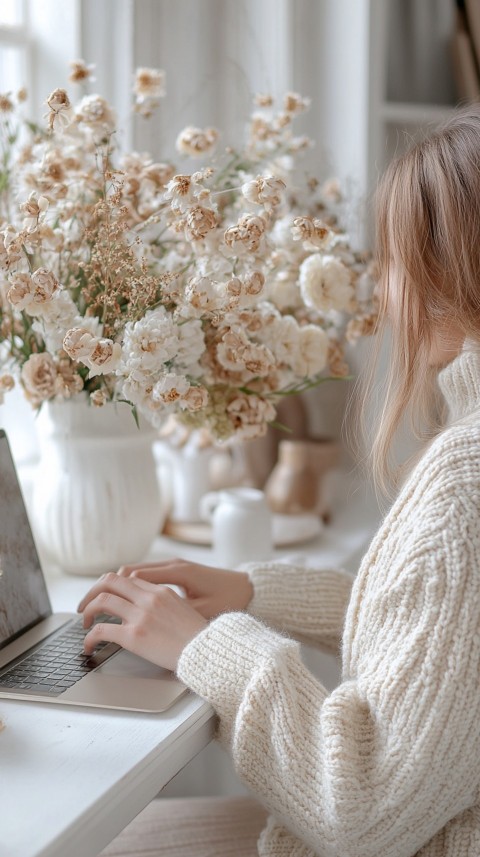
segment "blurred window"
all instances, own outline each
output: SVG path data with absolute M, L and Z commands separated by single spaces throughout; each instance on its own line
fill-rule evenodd
M 25 0 L 1 0 L 0 5 L 0 93 L 14 93 L 29 83 L 28 76 L 28 66 L 29 42 L 26 15 L 26 7 Z

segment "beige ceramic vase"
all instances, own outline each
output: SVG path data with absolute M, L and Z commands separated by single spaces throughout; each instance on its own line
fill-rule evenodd
M 340 451 L 338 443 L 331 440 L 302 440 L 298 441 L 284 440 L 279 443 L 278 461 L 265 485 L 265 493 L 270 507 L 273 512 L 292 515 L 309 513 L 318 514 L 326 523 L 330 517 L 329 500 L 324 489 L 324 475 L 338 464 Z

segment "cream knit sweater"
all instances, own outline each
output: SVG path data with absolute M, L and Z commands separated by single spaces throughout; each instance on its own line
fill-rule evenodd
M 368 550 L 355 581 L 340 571 L 316 571 L 268 563 L 250 570 L 255 593 L 248 611 L 220 615 L 184 649 L 177 669 L 180 678 L 214 706 L 219 716 L 219 738 L 230 748 L 238 775 L 272 814 L 257 846 L 262 857 L 448 857 L 480 857 L 480 356 L 465 351 L 440 373 L 439 382 L 450 408 L 450 424 L 429 447 L 404 486 Z M 330 694 L 302 663 L 299 644 L 292 637 L 335 650 L 342 639 L 343 682 Z

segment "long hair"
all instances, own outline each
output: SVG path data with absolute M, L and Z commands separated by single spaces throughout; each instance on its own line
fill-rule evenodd
M 376 228 L 376 257 L 379 275 L 380 312 L 378 330 L 380 335 L 387 325 L 391 327 L 391 356 L 375 436 L 371 445 L 369 462 L 377 488 L 384 491 L 400 471 L 392 463 L 392 442 L 406 413 L 416 436 L 425 440 L 435 434 L 440 426 L 434 405 L 436 369 L 430 365 L 431 348 L 435 338 L 450 327 L 480 346 L 480 104 L 458 110 L 444 125 L 389 165 L 378 187 L 375 202 Z M 392 324 L 388 324 L 389 283 L 393 273 L 395 277 L 395 317 Z M 373 371 L 367 384 L 372 387 Z

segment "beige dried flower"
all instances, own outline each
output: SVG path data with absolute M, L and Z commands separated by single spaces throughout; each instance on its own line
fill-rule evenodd
M 26 88 L 22 87 L 17 91 L 16 95 L 17 101 L 19 104 L 24 102 L 27 100 L 28 96 L 28 92 Z
M 89 359 L 94 363 L 101 366 L 111 359 L 114 349 L 114 343 L 110 340 L 105 338 L 97 340 L 97 341 L 93 350 L 90 355 Z
M 20 311 L 33 301 L 33 288 L 31 275 L 20 272 L 16 272 L 9 277 L 10 287 L 7 292 L 7 298 L 11 305 Z
M 164 70 L 142 67 L 136 69 L 134 85 L 134 92 L 138 101 L 142 101 L 146 99 L 157 99 L 165 96 L 166 92 L 166 75 Z
M 20 210 L 25 213 L 26 216 L 23 223 L 24 228 L 29 231 L 35 228 L 41 215 L 47 211 L 49 206 L 49 201 L 46 197 L 41 195 L 37 198 L 36 192 L 32 191 L 26 202 L 20 204 Z
M 166 163 L 155 163 L 146 167 L 143 172 L 143 177 L 152 182 L 157 188 L 161 188 L 168 184 L 168 183 L 175 174 L 175 168 L 173 165 Z
M 158 107 L 160 99 L 166 95 L 166 76 L 163 70 L 148 68 L 137 68 L 134 85 L 135 103 L 135 110 L 147 118 L 151 115 L 154 109 Z
M 287 127 L 292 124 L 292 115 L 287 112 L 282 112 L 277 114 L 272 123 L 272 126 L 276 129 L 281 130 Z
M 210 231 L 216 227 L 217 223 L 217 218 L 215 213 L 212 209 L 206 208 L 200 205 L 195 205 L 188 209 L 185 220 L 185 232 L 187 239 L 195 241 L 203 239 Z
M 58 373 L 55 382 L 55 393 L 65 398 L 69 398 L 78 393 L 83 389 L 83 380 L 72 362 L 67 358 L 61 358 L 58 363 L 57 369 Z
M 233 298 L 237 298 L 242 294 L 243 286 L 241 281 L 238 277 L 234 277 L 228 281 L 226 285 L 226 291 L 229 296 Z
M 17 233 L 14 227 L 9 224 L 0 234 L 3 238 L 3 242 L 0 237 L 0 267 L 8 270 L 12 266 L 21 259 L 23 252 L 22 242 L 23 243 L 22 235 Z
M 378 313 L 374 312 L 375 313 L 364 314 L 350 320 L 347 325 L 345 335 L 346 340 L 351 344 L 356 343 L 361 337 L 374 335 L 376 331 L 379 319 Z
M 294 154 L 295 153 L 305 151 L 305 150 L 314 146 L 314 141 L 309 137 L 305 135 L 300 136 L 292 138 L 289 143 L 289 151 Z
M 36 303 L 43 303 L 51 300 L 60 287 L 58 280 L 53 272 L 43 267 L 36 270 L 31 276 L 31 280 L 34 288 L 34 299 Z
M 0 286 L 0 327 L 7 356 L 2 371 L 24 366 L 21 382 L 34 405 L 54 396 L 67 398 L 84 390 L 94 408 L 121 397 L 158 427 L 169 412 L 191 428 L 208 430 L 222 441 L 237 433 L 240 438 L 263 434 L 281 390 L 300 387 L 327 367 L 327 350 L 332 373 L 347 370 L 340 345 L 328 345 L 334 332 L 344 341 L 345 316 L 339 313 L 372 312 L 371 284 L 363 274 L 368 260 L 354 252 L 336 224 L 337 212 L 304 177 L 291 156 L 305 144 L 293 132 L 295 114 L 306 108 L 308 100 L 290 92 L 277 110 L 270 95 L 260 95 L 245 146 L 225 147 L 212 166 L 181 176 L 170 163 L 157 163 L 144 151 L 119 155 L 114 136 L 115 118 L 109 104 L 98 95 L 84 97 L 74 111 L 75 124 L 65 135 L 37 133 L 33 123 L 21 147 L 11 149 L 19 180 L 7 189 L 0 212 L 0 266 L 5 273 Z M 139 69 L 136 80 L 137 108 L 146 116 L 164 92 L 164 74 L 154 69 Z M 188 156 L 209 155 L 220 137 L 217 129 L 189 126 L 178 135 L 177 148 Z M 56 132 L 73 112 L 65 90 L 55 90 L 48 100 L 50 129 Z M 71 81 L 88 81 L 92 69 L 79 59 L 72 64 Z M 10 382 L 7 374 L 0 376 L 0 398 Z M 11 96 L 21 123 L 17 97 Z
M 250 126 L 250 134 L 253 142 L 258 141 L 264 141 L 276 136 L 278 132 L 272 128 L 271 123 L 267 121 L 263 115 L 253 114 Z
M 57 367 L 53 358 L 48 352 L 42 352 L 40 353 L 32 354 L 22 367 L 21 376 L 21 380 L 27 397 L 34 407 L 38 407 L 42 402 L 51 398 L 55 395 L 56 389 Z
M 192 198 L 192 179 L 190 175 L 184 174 L 177 174 L 167 183 L 165 197 L 172 200 L 172 205 L 174 208 L 177 203 L 183 203 Z
M 111 133 L 115 126 L 115 114 L 105 99 L 99 95 L 93 94 L 84 97 L 76 109 L 76 118 L 78 122 L 83 124 L 90 128 L 94 133 L 107 134 Z
M 257 176 L 257 178 L 246 183 L 242 187 L 242 192 L 245 198 L 249 201 L 256 204 L 272 207 L 279 205 L 282 200 L 283 193 L 286 188 L 285 182 L 280 178 L 271 175 L 269 176 Z
M 96 344 L 96 339 L 91 332 L 84 328 L 73 328 L 68 330 L 63 340 L 63 347 L 65 351 L 72 360 L 79 361 L 83 361 L 89 358 Z
M 65 89 L 58 88 L 52 91 L 46 101 L 50 111 L 47 115 L 49 129 L 53 131 L 57 120 L 61 128 L 70 124 L 72 117 L 71 102 Z
M 15 387 L 15 381 L 12 375 L 8 374 L 4 374 L 0 376 L 0 390 L 2 393 L 7 392 L 11 390 Z
M 258 251 L 263 236 L 266 230 L 267 224 L 265 220 L 262 216 L 245 214 L 240 219 L 236 225 L 227 229 L 224 234 L 224 240 L 227 245 L 237 251 L 242 247 L 246 250 L 252 252 Z
M 12 112 L 14 108 L 14 104 L 10 97 L 10 93 L 6 93 L 2 94 L 0 92 L 0 113 L 8 113 Z
M 208 392 L 204 386 L 191 386 L 182 399 L 182 405 L 184 403 L 188 411 L 197 411 L 206 407 L 209 400 Z
M 254 96 L 254 105 L 263 108 L 270 108 L 273 104 L 273 97 L 269 94 L 265 94 L 259 93 Z
M 96 375 L 108 373 L 114 371 L 118 365 L 121 357 L 121 347 L 120 343 L 115 343 L 111 340 L 107 338 L 102 338 L 97 340 L 95 346 L 88 359 L 88 364 L 90 369 L 89 378 L 95 377 Z
M 340 182 L 337 178 L 331 178 L 324 182 L 321 188 L 321 197 L 328 203 L 338 204 L 343 200 Z
M 329 227 L 319 219 L 305 216 L 295 218 L 292 227 L 292 236 L 294 240 L 299 240 L 306 242 L 314 247 L 322 248 L 326 247 L 331 237 L 331 231 Z
M 349 366 L 345 359 L 344 348 L 338 339 L 330 339 L 329 343 L 327 359 L 330 374 L 336 377 L 346 377 L 349 373 Z
M 238 393 L 227 406 L 226 412 L 234 432 L 240 432 L 245 439 L 264 436 L 267 430 L 267 424 L 275 419 L 276 411 L 273 405 L 269 402 L 255 395 L 242 393 Z
M 262 272 L 258 271 L 253 271 L 246 276 L 244 280 L 244 289 L 246 294 L 251 296 L 255 296 L 261 293 L 265 284 L 265 277 Z
M 303 97 L 294 92 L 287 92 L 284 98 L 284 110 L 290 113 L 295 114 L 303 112 L 309 109 L 312 100 L 308 97 Z
M 216 145 L 220 133 L 214 128 L 207 128 L 203 130 L 192 126 L 188 126 L 179 133 L 176 142 L 176 148 L 182 154 L 188 155 L 192 157 L 202 157 L 212 152 Z
M 94 82 L 95 79 L 92 74 L 95 69 L 95 65 L 93 64 L 87 65 L 84 60 L 81 59 L 70 62 L 69 64 L 72 70 L 68 78 L 70 82 L 75 83 Z
M 90 394 L 90 400 L 93 406 L 98 407 L 102 407 L 106 404 L 108 400 L 108 396 L 105 390 L 101 389 L 97 389 Z

